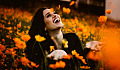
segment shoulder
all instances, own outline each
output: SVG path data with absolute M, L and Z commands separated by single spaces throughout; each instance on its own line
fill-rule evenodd
M 74 42 L 79 40 L 80 38 L 76 35 L 78 34 L 72 33 L 66 33 L 65 35 L 64 33 L 64 38 L 66 38 L 68 40 L 73 42 L 74 40 Z
M 68 33 L 64 34 L 64 37 L 70 38 L 77 37 L 79 37 L 75 34 L 77 33 Z

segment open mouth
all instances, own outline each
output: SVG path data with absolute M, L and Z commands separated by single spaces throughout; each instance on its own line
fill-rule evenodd
M 53 22 L 53 23 L 57 23 L 61 21 L 60 20 L 59 18 L 55 18 Z

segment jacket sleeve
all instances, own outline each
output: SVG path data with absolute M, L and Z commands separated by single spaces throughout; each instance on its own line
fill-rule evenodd
M 38 47 L 40 46 L 37 44 L 38 43 L 34 41 L 36 40 L 31 40 L 26 43 L 27 46 L 25 50 L 26 56 L 29 60 L 36 63 L 36 64 L 40 64 L 40 58 L 39 60 L 40 56 L 41 50 L 40 52 Z

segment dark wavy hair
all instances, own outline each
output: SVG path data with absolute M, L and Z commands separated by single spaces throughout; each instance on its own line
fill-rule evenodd
M 31 38 L 35 38 L 33 37 L 38 34 L 44 37 L 45 37 L 46 32 L 45 29 L 45 25 L 43 13 L 43 9 L 44 10 L 48 8 L 42 8 L 38 9 L 38 10 L 33 17 L 32 22 L 31 20 L 32 24 L 31 27 L 29 31 L 29 36 L 30 34 Z

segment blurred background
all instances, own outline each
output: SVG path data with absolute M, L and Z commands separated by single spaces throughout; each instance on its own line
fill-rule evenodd
M 64 25 L 63 29 L 63 33 L 76 33 L 80 39 L 84 48 L 86 44 L 87 43 L 91 41 L 98 41 L 105 42 L 106 44 L 101 51 L 95 52 L 89 52 L 88 56 L 90 56 L 86 58 L 99 62 L 96 65 L 95 70 L 120 70 L 120 63 L 119 58 L 120 60 L 120 54 L 118 54 L 120 51 L 120 44 L 119 46 L 120 40 L 120 12 L 119 14 L 120 8 L 120 0 L 0 0 L 0 68 L 1 66 L 0 70 L 10 70 L 27 70 L 27 68 L 31 66 L 34 67 L 38 67 L 38 65 L 34 64 L 31 63 L 26 57 L 24 51 L 26 47 L 26 43 L 30 38 L 28 34 L 31 24 L 31 20 L 37 10 L 42 7 L 48 7 L 58 12 L 58 14 L 62 17 L 62 21 Z M 15 41 L 15 39 L 17 39 L 20 41 Z M 32 64 L 30 65 L 29 65 L 30 63 Z
M 43 7 L 52 7 L 54 8 L 58 6 L 59 5 L 61 5 L 61 7 L 67 7 L 73 10 L 74 10 L 79 13 L 82 12 L 86 13 L 87 14 L 99 15 L 97 16 L 101 15 L 105 15 L 110 19 L 116 21 L 120 22 L 118 21 L 120 21 L 120 17 L 118 16 L 120 16 L 119 11 L 120 11 L 119 4 L 120 1 L 118 0 L 113 0 L 115 1 L 109 0 L 0 0 L 0 5 L 1 7 L 5 6 L 3 7 L 15 8 L 19 8 L 23 10 L 26 10 L 31 12 L 35 12 L 38 8 Z M 107 9 L 111 9 L 112 11 L 113 12 L 109 15 L 105 14 L 105 10 Z M 72 1 L 75 1 L 74 5 L 70 6 L 69 7 L 69 3 Z
M 2 6 L 12 8 L 19 8 L 24 10 L 28 10 L 33 12 L 34 11 L 38 8 L 41 7 L 53 7 L 53 8 L 59 5 L 63 6 L 68 7 L 77 11 L 78 12 L 83 12 L 91 14 L 100 15 L 104 15 L 105 13 L 105 0 L 0 0 L 0 6 Z M 69 6 L 69 4 L 71 1 L 75 1 L 75 4 L 71 6 Z

